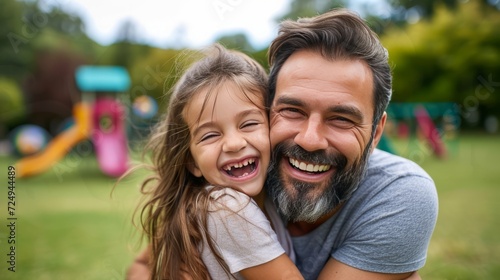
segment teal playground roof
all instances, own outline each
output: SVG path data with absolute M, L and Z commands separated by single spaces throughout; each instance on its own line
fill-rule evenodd
M 75 76 L 78 89 L 83 92 L 124 92 L 128 90 L 131 84 L 128 72 L 124 67 L 116 66 L 81 66 L 76 71 Z

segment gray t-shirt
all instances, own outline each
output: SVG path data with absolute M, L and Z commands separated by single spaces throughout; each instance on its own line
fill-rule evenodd
M 427 173 L 416 164 L 403 158 L 375 149 L 370 157 L 366 174 L 358 189 L 354 193 L 336 214 L 312 232 L 304 236 L 292 237 L 294 247 L 297 259 L 296 263 L 305 279 L 316 279 L 327 261 L 331 257 L 347 265 L 364 270 L 385 273 L 400 273 L 418 270 L 425 264 L 428 245 L 436 222 L 438 210 L 438 202 L 436 190 L 434 183 Z

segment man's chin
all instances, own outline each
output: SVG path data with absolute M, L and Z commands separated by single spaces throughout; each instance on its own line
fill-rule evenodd
M 337 203 L 331 199 L 331 196 L 325 194 L 327 193 L 329 182 L 325 183 L 311 183 L 289 178 L 285 175 L 281 175 L 282 180 L 275 178 L 269 178 L 267 186 L 269 196 L 273 199 L 280 213 L 285 220 L 293 222 L 303 221 L 304 222 L 313 222 L 327 214 L 336 207 Z

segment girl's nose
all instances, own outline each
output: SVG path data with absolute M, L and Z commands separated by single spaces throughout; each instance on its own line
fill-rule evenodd
M 246 147 L 247 143 L 246 139 L 237 133 L 233 133 L 230 135 L 226 135 L 225 138 L 226 138 L 223 144 L 222 148 L 224 152 L 237 152 L 241 150 Z

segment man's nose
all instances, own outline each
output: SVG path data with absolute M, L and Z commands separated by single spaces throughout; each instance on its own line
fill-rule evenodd
M 228 134 L 226 136 L 225 134 L 223 146 L 222 148 L 223 152 L 237 152 L 241 150 L 246 147 L 247 143 L 246 139 L 236 132 Z
M 316 115 L 310 115 L 308 119 L 300 129 L 300 130 L 294 139 L 295 143 L 297 144 L 307 151 L 313 152 L 311 151 L 323 150 L 328 148 L 328 142 L 325 136 L 325 125 L 321 117 Z

